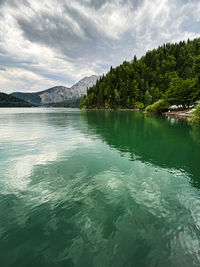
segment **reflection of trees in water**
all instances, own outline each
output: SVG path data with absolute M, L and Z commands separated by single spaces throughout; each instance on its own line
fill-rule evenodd
M 190 132 L 191 137 L 195 143 L 199 144 L 200 146 L 200 126 L 194 125 L 192 125 Z
M 134 160 L 139 157 L 141 161 L 149 162 L 162 167 L 178 169 L 186 171 L 191 177 L 195 186 L 200 187 L 200 170 L 199 166 L 200 150 L 199 134 L 198 130 L 192 127 L 184 120 L 179 120 L 175 118 L 171 118 L 167 119 L 162 117 L 145 115 L 139 112 L 124 111 L 89 111 L 84 113 L 84 116 L 87 122 L 89 131 L 98 135 L 112 147 L 118 149 L 121 153 L 128 152 L 130 153 L 130 159 Z
M 94 134 L 100 136 L 106 143 L 120 151 L 122 155 L 126 152 L 130 154 L 130 160 L 134 161 L 138 158 L 143 161 L 152 163 L 162 167 L 182 169 L 188 172 L 191 176 L 195 184 L 197 184 L 200 188 L 200 170 L 199 166 L 200 150 L 200 127 L 188 125 L 186 121 L 171 117 L 166 119 L 158 116 L 145 115 L 141 112 L 123 111 L 74 111 L 45 113 L 32 114 L 27 114 L 26 120 L 32 121 L 33 125 L 39 124 L 43 127 L 49 126 L 65 128 L 73 128 L 84 133 Z

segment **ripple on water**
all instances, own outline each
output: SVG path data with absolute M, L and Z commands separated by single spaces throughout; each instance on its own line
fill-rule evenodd
M 110 125 L 104 126 L 99 120 L 96 127 L 92 117 L 84 115 L 79 111 L 53 110 L 39 111 L 31 113 L 8 114 L 10 120 L 0 117 L 1 144 L 3 148 L 0 152 L 1 159 L 0 166 L 1 170 L 0 189 L 0 245 L 2 266 L 55 266 L 134 266 L 199 266 L 200 260 L 200 247 L 199 243 L 200 223 L 200 202 L 199 189 L 191 186 L 191 174 L 177 164 L 177 168 L 166 162 L 166 165 L 158 164 L 159 159 L 154 160 L 154 153 L 147 161 L 145 149 L 139 152 L 138 142 L 126 143 L 127 138 L 121 139 L 111 130 L 111 138 L 107 130 Z M 126 137 L 127 132 L 138 141 L 139 135 L 134 134 L 134 129 L 129 129 L 124 119 L 119 119 L 122 130 L 120 134 Z M 156 131 L 148 123 L 145 126 L 146 132 L 150 126 L 152 131 Z M 144 120 L 139 117 L 137 123 L 144 124 Z M 117 130 L 118 117 L 115 117 L 115 126 Z M 178 124 L 168 126 L 163 122 L 164 127 L 174 127 Z M 162 120 L 156 122 L 158 127 Z

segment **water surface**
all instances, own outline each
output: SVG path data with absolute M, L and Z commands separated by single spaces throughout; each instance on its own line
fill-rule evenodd
M 200 266 L 200 129 L 192 126 L 183 120 L 150 116 L 138 112 L 120 111 L 85 111 L 65 109 L 18 108 L 14 109 L 0 109 L 0 267 L 53 266 L 93 266 L 97 267 L 146 266 Z

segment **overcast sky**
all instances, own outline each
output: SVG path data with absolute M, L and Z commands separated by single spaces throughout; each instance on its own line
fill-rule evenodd
M 70 86 L 85 76 L 106 73 L 110 67 L 118 65 L 125 60 L 131 60 L 135 53 L 139 58 L 148 50 L 152 49 L 166 42 L 176 42 L 182 40 L 192 39 L 200 36 L 200 0 L 194 0 L 100 0 L 0 0 L 0 91 L 7 92 L 19 91 L 30 92 L 43 90 L 56 85 Z

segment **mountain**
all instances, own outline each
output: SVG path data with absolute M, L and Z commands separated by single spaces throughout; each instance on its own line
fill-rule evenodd
M 73 95 L 75 95 L 79 97 L 79 98 L 85 95 L 86 95 L 87 91 L 87 87 L 88 88 L 94 85 L 94 83 L 95 85 L 98 78 L 99 80 L 99 76 L 95 75 L 93 75 L 89 77 L 86 77 L 82 79 L 70 88 L 71 92 L 72 90 Z
M 63 102 L 61 101 L 79 98 L 84 96 L 87 92 L 87 88 L 88 88 L 94 85 L 99 77 L 99 76 L 95 75 L 91 75 L 93 76 L 86 77 L 81 80 L 74 85 L 70 88 L 69 88 L 62 86 L 57 86 L 43 91 L 32 93 L 23 93 L 17 92 L 10 94 L 12 95 L 22 99 L 29 102 L 37 104 L 45 104 Z
M 101 76 L 95 85 L 88 89 L 87 96 L 81 100 L 81 107 L 85 108 L 112 109 L 120 108 L 124 109 L 135 108 L 143 108 L 163 98 L 162 105 L 165 101 L 167 105 L 180 105 L 184 107 L 193 105 L 196 100 L 200 99 L 200 38 L 191 41 L 188 38 L 188 42 L 183 41 L 173 44 L 168 43 L 158 47 L 158 48 L 148 52 L 138 60 L 136 56 L 134 58 L 130 63 L 126 61 L 116 68 L 111 67 L 109 72 L 105 76 Z
M 7 93 L 0 93 L 0 107 L 29 107 L 34 106 L 28 102 L 25 101 L 14 96 L 6 94 Z

